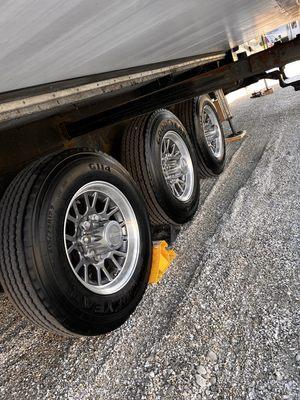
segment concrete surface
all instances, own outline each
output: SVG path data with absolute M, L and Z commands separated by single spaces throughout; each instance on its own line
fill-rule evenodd
M 160 284 L 149 287 L 141 304 L 130 320 L 119 330 L 98 338 L 66 339 L 44 332 L 32 326 L 17 314 L 3 294 L 0 298 L 0 399 L 98 399 L 102 400 L 181 399 L 249 399 L 279 400 L 299 398 L 299 286 L 300 164 L 299 160 L 300 142 L 300 94 L 290 89 L 276 90 L 274 95 L 253 100 L 243 99 L 233 105 L 237 127 L 248 129 L 248 137 L 242 144 L 230 150 L 232 158 L 221 178 L 204 182 L 202 186 L 201 207 L 193 222 L 183 228 L 176 242 L 177 258 Z

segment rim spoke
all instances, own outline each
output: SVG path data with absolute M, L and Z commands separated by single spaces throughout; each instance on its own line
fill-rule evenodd
M 110 259 L 112 260 L 114 264 L 117 268 L 118 272 L 119 271 L 123 268 L 122 267 L 114 257 L 113 255 Z
M 110 200 L 110 199 L 108 196 L 105 200 L 105 204 L 103 209 L 103 213 L 106 213 L 107 212 Z
M 66 240 L 72 243 L 73 244 L 74 244 L 76 240 L 75 236 L 73 236 L 66 234 L 65 236 Z
M 69 221 L 75 224 L 77 224 L 79 220 L 79 218 L 76 218 L 72 216 L 69 214 L 67 218 Z
M 176 147 L 175 143 L 174 143 L 171 148 L 172 148 L 171 153 L 169 153 L 173 156 L 175 152 Z
M 209 124 L 209 119 L 210 121 L 209 116 L 205 111 L 204 116 L 204 122 L 206 125 Z
M 165 154 L 169 151 L 170 140 L 169 139 L 165 139 L 167 140 L 164 140 L 163 144 L 164 146 L 164 150 L 163 150 Z
M 179 177 L 178 180 L 179 181 L 184 184 L 186 183 L 186 179 L 185 181 L 186 175 L 183 175 Z
M 109 218 L 119 210 L 119 209 L 116 205 L 111 211 L 107 213 L 107 217 Z
M 111 282 L 113 279 L 107 270 L 105 266 L 104 266 L 101 268 L 108 280 Z
M 205 136 L 207 140 L 207 141 L 211 141 L 217 138 L 218 136 L 218 130 L 216 129 L 212 130 L 210 130 L 205 132 Z
M 174 185 L 172 184 L 170 184 L 170 186 L 171 190 L 174 195 L 175 197 L 176 195 L 174 189 Z
M 96 269 L 97 273 L 97 284 L 100 286 L 102 282 L 101 275 L 101 270 L 98 266 Z
M 90 203 L 88 193 L 84 193 L 84 197 L 86 205 L 86 212 L 88 212 L 90 208 Z
M 174 184 L 174 190 L 177 196 L 180 197 L 181 194 L 179 193 Z
M 83 260 L 81 259 L 78 263 L 74 269 L 76 273 L 77 272 L 78 273 L 81 268 L 84 264 L 83 265 Z
M 76 201 L 78 200 L 75 200 L 72 205 L 74 211 L 76 216 L 76 219 L 79 219 L 81 215 L 79 212 Z
M 185 187 L 185 183 L 182 181 L 178 179 L 177 182 L 177 184 L 182 191 L 183 192 Z
M 93 197 L 92 204 L 91 208 L 94 209 L 95 209 L 96 204 L 98 197 L 98 192 L 94 192 Z
M 127 253 L 127 252 L 120 251 L 118 250 L 114 250 L 113 253 L 113 255 L 121 256 L 122 257 L 126 257 Z
M 88 267 L 85 263 L 84 265 L 84 280 L 87 284 L 88 282 Z
M 214 111 L 210 106 L 205 106 L 203 113 L 203 119 L 202 117 L 204 133 L 207 144 L 213 153 L 217 158 L 221 156 L 222 152 L 221 137 L 221 129 L 218 121 Z
M 169 150 L 170 142 L 171 141 L 167 140 L 165 142 L 165 154 L 169 154 Z
M 175 184 L 176 185 L 177 185 L 178 194 L 179 192 L 181 196 L 183 192 L 182 188 L 178 183 L 177 181 Z
M 73 243 L 67 250 L 69 254 L 74 250 L 78 250 L 77 245 L 76 243 Z
M 175 196 L 180 197 L 180 195 L 178 191 L 175 186 L 175 183 L 172 184 L 172 185 Z

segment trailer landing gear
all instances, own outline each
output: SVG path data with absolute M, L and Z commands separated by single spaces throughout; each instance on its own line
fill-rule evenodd
M 246 135 L 246 130 L 244 130 L 236 131 L 236 130 L 232 121 L 232 117 L 231 117 L 227 120 L 230 126 L 231 130 L 231 134 L 225 136 L 225 140 L 227 144 L 228 143 L 238 142 L 244 139 Z

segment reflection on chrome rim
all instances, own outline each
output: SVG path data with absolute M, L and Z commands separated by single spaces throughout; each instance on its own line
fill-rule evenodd
M 188 201 L 192 195 L 194 187 L 194 170 L 192 160 L 188 149 L 184 141 L 180 135 L 173 131 L 168 131 L 164 136 L 161 143 L 161 164 L 164 177 L 167 184 L 175 198 L 183 202 Z
M 202 113 L 202 123 L 205 137 L 207 144 L 211 151 L 214 156 L 218 159 L 222 159 L 224 152 L 224 142 L 220 125 L 217 117 L 214 111 L 210 105 L 206 104 L 203 108 Z

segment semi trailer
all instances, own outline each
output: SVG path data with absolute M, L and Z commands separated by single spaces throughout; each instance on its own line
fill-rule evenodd
M 127 1 L 28 1 L 19 0 L 1 3 L 0 84 L 0 278 L 2 287 L 20 313 L 41 328 L 63 335 L 97 335 L 117 328 L 129 317 L 141 299 L 149 279 L 153 240 L 169 235 L 181 225 L 192 219 L 198 208 L 200 179 L 217 176 L 224 170 L 226 147 L 222 120 L 228 120 L 232 128 L 232 138 L 236 135 L 224 94 L 265 78 L 278 79 L 282 87 L 291 86 L 299 90 L 299 81 L 287 80 L 283 70 L 285 65 L 300 58 L 300 36 L 251 55 L 239 51 L 239 45 L 280 25 L 299 19 L 299 2 L 295 0 L 249 0 Z

